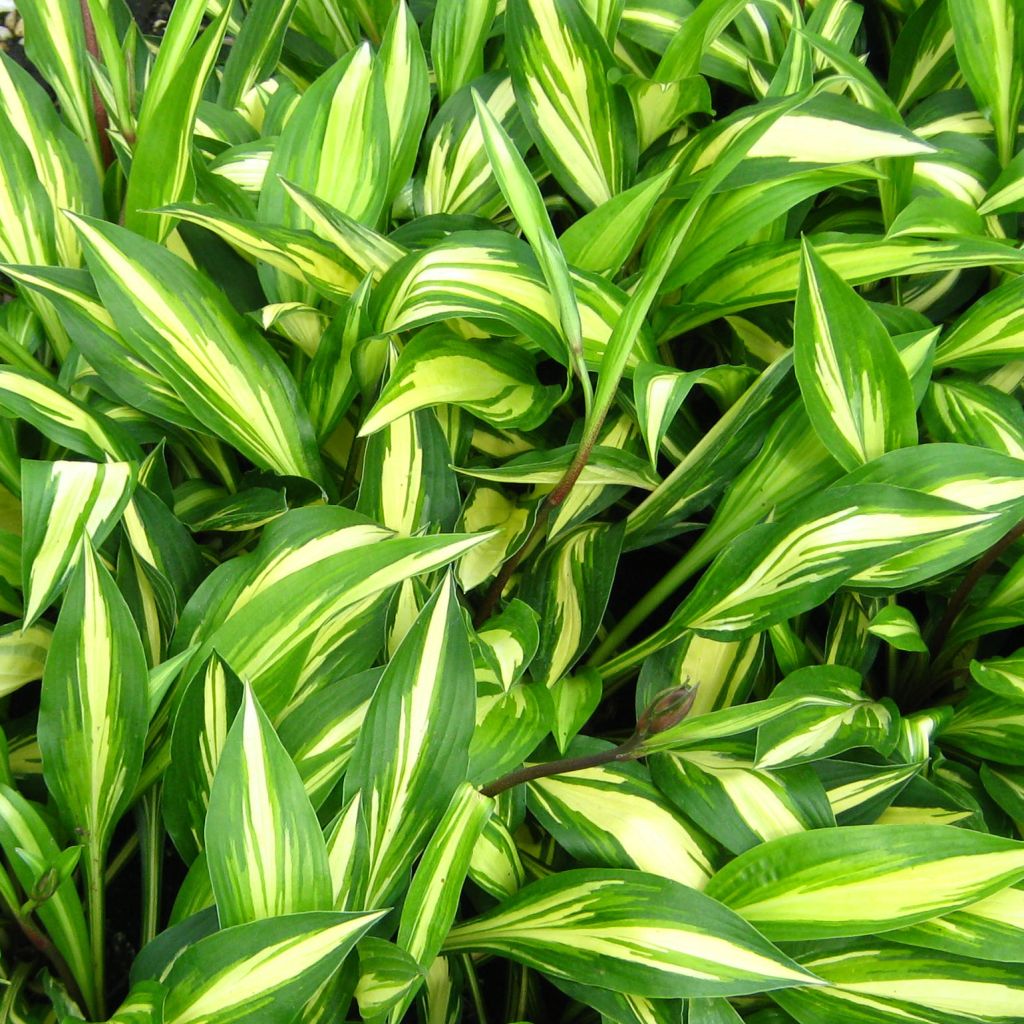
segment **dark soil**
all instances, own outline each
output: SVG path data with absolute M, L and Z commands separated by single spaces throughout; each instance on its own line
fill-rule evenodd
M 173 5 L 173 0 L 126 0 L 127 5 L 145 34 L 157 35 L 162 32 Z M 30 71 L 38 80 L 42 81 L 36 73 L 34 68 L 25 53 L 22 39 L 19 37 L 6 40 L 2 46 L 3 51 L 16 62 Z M 8 15 L 9 24 L 13 27 L 17 19 L 16 15 Z M 52 93 L 46 83 L 42 82 L 48 91 Z

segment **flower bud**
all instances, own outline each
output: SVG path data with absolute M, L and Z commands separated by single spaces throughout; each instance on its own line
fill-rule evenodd
M 636 734 L 642 738 L 646 738 L 669 729 L 680 723 L 690 711 L 696 697 L 697 687 L 688 683 L 669 688 L 660 692 L 642 713 L 638 720 Z

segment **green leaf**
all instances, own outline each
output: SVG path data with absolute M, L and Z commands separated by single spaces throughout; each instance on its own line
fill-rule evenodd
M 365 862 L 355 902 L 371 906 L 391 900 L 411 864 L 423 848 L 458 786 L 466 779 L 474 690 L 472 656 L 450 574 L 424 607 L 389 664 L 374 693 L 345 778 L 346 800 L 359 792 L 362 805 L 359 827 L 366 844 Z
M 524 334 L 548 356 L 566 363 L 566 348 L 560 332 L 560 315 L 537 261 L 527 244 L 503 232 L 483 231 L 470 233 L 456 232 L 429 249 L 412 253 L 393 265 L 375 290 L 370 310 L 381 333 L 404 331 L 430 323 L 464 317 L 506 324 L 515 333 Z M 599 363 L 627 299 L 619 288 L 600 278 L 570 272 L 581 317 L 584 354 L 589 364 Z M 636 343 L 636 357 L 652 358 L 649 340 L 644 331 Z
M 66 962 L 89 1007 L 95 1005 L 96 994 L 88 932 L 81 902 L 72 879 L 64 878 L 50 897 L 35 908 L 34 912 Z M 53 864 L 60 855 L 60 849 L 44 819 L 35 807 L 9 786 L 0 785 L 0 843 L 23 891 L 29 892 L 35 880 L 32 871 L 19 852 L 24 853 L 45 864 Z
M 333 905 L 330 871 L 321 829 L 295 766 L 248 686 L 235 721 L 226 737 L 210 791 L 205 830 L 207 861 L 222 928 L 290 914 L 330 909 Z
M 1024 648 L 1007 657 L 987 659 L 983 661 L 974 660 L 970 661 L 970 672 L 975 682 L 991 693 L 1009 700 L 1024 701 Z
M 165 775 L 163 810 L 165 826 L 179 853 L 190 864 L 204 848 L 204 831 L 211 788 L 230 728 L 242 703 L 243 685 L 226 664 L 216 656 L 212 656 L 201 671 L 195 675 L 183 693 L 174 718 L 169 763 Z
M 98 289 L 128 346 L 165 376 L 183 402 L 201 415 L 207 427 L 261 466 L 286 475 L 302 476 L 319 482 L 323 474 L 306 412 L 298 401 L 292 379 L 251 323 L 238 315 L 211 282 L 169 252 L 119 227 L 77 217 L 76 221 Z
M 825 793 L 807 766 L 773 769 L 755 766 L 753 743 L 717 740 L 695 748 L 658 756 L 652 759 L 651 770 L 656 784 L 681 811 L 730 851 L 740 853 L 760 843 L 809 829 L 831 827 L 834 821 Z
M 148 720 L 147 664 L 132 615 L 107 571 L 99 561 L 90 541 L 85 538 L 57 620 L 44 672 L 40 702 L 38 736 L 45 780 L 68 827 L 82 834 L 96 850 L 104 851 L 117 821 L 130 802 L 141 767 Z
M 1024 293 L 1024 279 L 1012 276 L 1008 281 L 981 297 L 960 316 L 936 350 L 935 368 L 956 367 L 966 369 L 979 369 L 1003 365 L 1005 361 L 1024 355 L 1024 322 L 1020 313 L 1022 297 Z
M 494 809 L 494 802 L 464 782 L 456 791 L 425 850 L 414 875 L 403 905 L 397 940 L 399 946 L 409 952 L 425 972 L 438 954 L 455 919 L 461 893 L 475 847 Z M 411 1002 L 414 992 L 410 990 L 392 1012 L 392 1021 L 398 1021 Z
M 459 498 L 456 478 L 451 468 L 451 452 L 436 417 L 431 410 L 402 414 L 371 437 L 365 449 L 357 510 L 402 535 L 414 535 L 426 526 L 444 529 L 453 527 L 458 515 Z
M 303 229 L 310 225 L 309 217 L 292 203 L 281 179 L 285 179 L 305 189 L 360 223 L 373 226 L 381 215 L 387 195 L 390 170 L 389 118 L 382 69 L 366 42 L 333 64 L 305 93 L 290 116 L 273 151 L 258 206 L 258 219 L 263 223 Z M 289 285 L 273 273 L 261 273 L 261 279 L 271 301 L 304 300 L 303 289 Z
M 818 256 L 805 238 L 795 321 L 794 367 L 811 423 L 830 452 L 848 471 L 890 450 L 915 444 L 917 438 L 914 403 L 910 380 L 889 335 L 864 301 Z
M 54 5 L 45 0 L 29 0 L 19 6 L 19 12 L 25 21 L 26 53 L 34 65 L 52 86 L 57 95 L 62 112 L 74 131 L 86 144 L 98 171 L 100 151 L 99 128 L 94 114 L 92 84 L 84 25 L 79 4 L 71 0 L 58 0 Z
M 138 458 L 139 448 L 122 428 L 97 410 L 92 409 L 53 383 L 14 367 L 0 365 L 0 407 L 5 413 L 25 420 L 54 442 L 92 459 L 101 460 L 109 456 L 117 460 Z
M 390 166 L 385 204 L 392 200 L 409 179 L 417 158 L 421 137 L 430 106 L 430 95 L 427 64 L 420 39 L 419 28 L 405 1 L 401 1 L 394 5 L 379 51 L 389 132 L 389 158 Z
M 370 667 L 382 644 L 382 636 L 358 630 L 377 599 L 404 579 L 441 568 L 488 538 L 488 534 L 399 538 L 346 509 L 325 506 L 291 511 L 264 529 L 256 560 L 246 567 L 234 563 L 197 593 L 183 613 L 178 635 L 182 647 L 186 639 L 202 644 L 195 656 L 195 669 L 213 649 L 253 686 L 257 698 L 272 717 L 280 713 L 329 657 L 341 672 L 358 672 Z M 211 586 L 219 580 L 225 588 L 212 602 Z M 354 649 L 350 661 L 345 661 L 346 643 Z
M 347 767 L 363 724 L 372 694 L 383 670 L 375 668 L 343 679 L 332 680 L 330 685 L 321 687 L 289 710 L 277 727 L 278 735 L 295 764 L 310 800 L 317 809 L 335 787 Z
M 583 361 L 581 320 L 575 293 L 564 254 L 555 235 L 541 194 L 524 161 L 498 120 L 478 94 L 473 92 L 473 100 L 486 152 L 495 178 L 536 257 L 558 310 L 559 321 L 567 349 L 567 363 L 572 366 L 586 388 L 590 386 Z
M 136 483 L 136 470 L 129 463 L 45 462 L 22 460 L 22 487 L 24 530 L 22 538 L 22 586 L 25 596 L 25 623 L 30 626 L 53 602 L 71 575 L 83 538 L 88 537 L 95 546 L 101 545 L 119 521 L 130 499 Z
M 1012 0 L 950 0 L 948 7 L 954 35 L 954 42 L 959 66 L 981 109 L 987 111 L 994 130 L 998 155 L 1004 165 L 1013 157 L 1017 132 L 1017 122 L 1024 96 L 1024 81 L 1021 74 L 1021 61 L 1024 54 L 1024 21 L 1020 7 Z
M 498 428 L 535 429 L 548 418 L 561 396 L 559 387 L 539 384 L 534 369 L 534 360 L 516 345 L 495 339 L 484 342 L 463 340 L 441 329 L 421 331 L 403 349 L 388 380 L 360 428 L 360 435 L 371 434 L 409 412 L 441 404 L 457 405 Z
M 438 0 L 434 12 L 430 47 L 433 60 L 439 102 L 443 104 L 462 87 L 482 75 L 484 68 L 484 44 L 495 16 L 496 0 L 485 0 L 479 3 L 468 5 L 457 0 Z
M 620 523 L 613 526 L 596 523 L 582 526 L 565 535 L 545 551 L 519 596 L 536 611 L 541 626 L 540 643 L 530 669 L 535 680 L 549 686 L 569 671 L 591 642 L 603 618 L 621 549 L 624 530 Z
M 951 912 L 989 896 L 1024 876 L 1024 844 L 994 836 L 947 826 L 893 824 L 849 827 L 801 833 L 777 839 L 751 849 L 721 869 L 707 886 L 708 894 L 722 901 L 773 939 L 790 940 L 866 935 L 890 930 Z
M 162 979 L 168 990 L 163 1017 L 164 1024 L 229 1024 L 243 1020 L 257 1024 L 272 1024 L 283 1019 L 292 1020 L 323 983 L 331 977 L 358 940 L 383 915 L 383 911 L 359 914 L 317 913 L 290 915 L 227 928 L 198 941 L 174 960 Z
M 832 594 L 846 581 L 906 551 L 912 565 L 916 548 L 924 548 L 929 540 L 954 540 L 953 554 L 958 558 L 971 557 L 962 547 L 963 540 L 988 529 L 1002 533 L 995 512 L 982 512 L 906 489 L 877 484 L 864 484 L 852 487 L 835 487 L 773 523 L 752 527 L 726 547 L 670 621 L 681 629 L 685 626 L 719 639 L 740 639 L 808 609 Z
M 256 0 L 249 9 L 225 63 L 218 96 L 219 105 L 229 108 L 238 106 L 250 89 L 270 76 L 276 68 L 288 28 L 297 4 L 297 0 Z
M 877 940 L 864 940 L 853 943 L 845 943 L 801 958 L 801 962 L 827 980 L 830 985 L 814 990 L 780 992 L 772 998 L 804 1024 L 959 1024 L 976 1021 L 1009 1022 L 1019 1010 L 1022 984 L 1017 967 L 975 962 L 948 954 L 912 949 Z
M 112 318 L 101 302 L 88 272 L 54 268 L 21 266 L 5 268 L 5 272 L 30 290 L 40 292 L 58 311 L 62 321 L 75 336 L 77 345 L 89 362 L 103 377 L 104 383 L 126 403 L 155 417 L 191 429 L 199 429 L 199 424 L 164 378 L 129 348 L 117 332 Z M 120 436 L 115 423 L 106 421 L 91 409 L 91 418 L 103 426 L 101 430 L 83 426 L 89 436 L 83 441 L 74 441 L 75 434 L 68 434 L 66 439 L 50 433 L 53 439 L 90 457 L 100 458 Z M 89 439 L 100 448 L 98 453 L 80 446 Z M 35 410 L 33 416 L 34 423 L 42 410 Z M 116 441 L 123 448 L 128 439 Z
M 894 765 L 828 759 L 814 763 L 812 767 L 821 780 L 839 825 L 874 824 L 921 769 L 921 763 Z M 903 719 L 902 725 L 907 725 L 907 719 Z
M 25 628 L 21 622 L 15 622 L 0 628 L 0 696 L 5 696 L 16 691 L 26 684 L 41 679 L 46 657 L 52 638 L 52 631 L 49 626 L 41 623 Z
M 1022 963 L 1021 939 L 1024 928 L 1024 891 L 1017 885 L 1002 890 L 961 910 L 889 933 L 887 937 L 908 945 L 929 949 L 941 950 L 970 958 L 1011 963 Z
M 1012 266 L 1024 261 L 1024 254 L 1004 244 L 972 238 L 916 239 L 888 239 L 872 234 L 827 234 L 811 238 L 817 253 L 848 285 L 864 284 L 886 277 L 940 272 L 975 266 L 1005 265 Z M 680 312 L 664 327 L 672 336 L 729 314 L 756 306 L 793 301 L 798 287 L 801 254 L 797 242 L 770 242 L 744 247 L 686 286 L 681 297 Z
M 695 890 L 641 871 L 583 869 L 565 871 L 527 886 L 516 895 L 480 917 L 453 928 L 444 947 L 448 952 L 485 951 L 508 957 L 549 974 L 570 980 L 598 975 L 604 988 L 655 997 L 733 995 L 815 983 L 814 976 L 801 970 L 725 907 Z
M 996 695 L 985 690 L 970 692 L 967 698 L 958 705 L 952 723 L 942 731 L 942 742 L 976 756 L 989 759 L 999 764 L 1024 765 L 1024 748 L 1020 745 L 1024 736 L 1024 707 L 1018 699 L 1007 700 L 1003 695 Z
M 359 269 L 351 263 L 343 252 L 330 242 L 316 237 L 307 231 L 268 225 L 222 213 L 214 208 L 180 203 L 161 208 L 167 213 L 214 232 L 243 254 L 261 260 L 291 278 L 308 284 L 318 293 L 329 300 L 342 301 L 354 292 L 359 282 Z
M 599 205 L 629 186 L 636 164 L 636 128 L 632 108 L 624 89 L 610 80 L 615 61 L 599 31 L 576 0 L 510 0 L 506 14 L 506 47 L 519 107 L 545 162 L 565 190 L 588 210 Z
M 500 900 L 515 894 L 526 882 L 525 871 L 514 838 L 500 819 L 492 816 L 487 822 L 472 852 L 467 875 L 486 892 Z
M 930 435 L 937 441 L 955 442 L 989 448 L 1019 458 L 1024 457 L 1024 412 L 1019 403 L 996 388 L 957 377 L 948 377 L 942 381 L 932 381 L 921 410 Z
M 909 610 L 891 603 L 882 608 L 871 620 L 867 628 L 869 633 L 886 641 L 889 645 L 897 650 L 913 652 L 927 652 L 927 646 L 922 637 L 917 621 Z
M 631 766 L 609 765 L 535 780 L 528 785 L 528 804 L 533 815 L 561 846 L 581 865 L 637 869 L 673 880 L 696 889 L 702 889 L 713 872 L 708 841 L 684 819 L 673 811 L 644 772 Z M 611 745 L 579 737 L 569 749 L 572 756 L 606 748 Z
M 633 251 L 641 235 L 647 227 L 653 210 L 675 175 L 675 168 L 670 168 L 634 185 L 607 200 L 572 223 L 561 235 L 558 240 L 567 261 L 577 268 L 612 277 L 620 270 Z
M 791 697 L 806 695 L 810 700 L 785 718 L 766 723 L 758 729 L 756 759 L 758 767 L 775 768 L 817 760 L 859 747 L 869 747 L 884 755 L 891 753 L 899 739 L 899 712 L 891 700 L 872 701 L 863 694 L 859 672 L 840 666 L 811 666 L 792 673 L 775 688 L 772 697 Z
M 564 755 L 571 741 L 599 706 L 603 695 L 603 684 L 599 675 L 592 670 L 584 668 L 578 674 L 562 676 L 549 684 L 553 712 L 551 723 L 551 732 L 560 754 Z
M 652 466 L 656 469 L 662 442 L 679 409 L 693 386 L 707 374 L 709 370 L 697 370 L 686 373 L 652 363 L 644 362 L 639 365 L 634 373 L 633 384 L 633 393 L 637 417 Z
M 190 141 L 194 133 L 196 113 L 206 82 L 211 73 L 227 28 L 230 6 L 225 4 L 222 13 L 195 43 L 191 44 L 196 25 L 183 22 L 181 17 L 170 19 L 139 113 L 137 129 L 138 140 L 133 151 L 125 197 L 123 224 L 134 233 L 157 242 L 162 241 L 172 229 L 173 219 L 165 214 L 154 215 L 152 211 L 169 203 L 191 198 L 195 187 L 195 177 L 192 170 Z M 190 44 L 191 49 L 186 53 L 177 50 Z M 179 30 L 183 33 L 180 41 L 175 32 Z
M 0 95 L 3 99 L 3 118 L 25 146 L 52 209 L 55 247 L 61 262 L 69 267 L 81 264 L 81 251 L 73 227 L 58 213 L 65 208 L 81 213 L 96 214 L 102 209 L 102 202 L 94 167 L 87 148 L 62 122 L 50 98 L 34 78 L 4 53 L 0 58 Z M 3 203 L 20 201 L 17 193 L 12 193 Z

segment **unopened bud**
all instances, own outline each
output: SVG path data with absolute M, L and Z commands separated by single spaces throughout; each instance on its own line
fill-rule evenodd
M 29 895 L 31 901 L 38 905 L 46 902 L 54 895 L 61 882 L 58 870 L 51 868 L 41 874 L 35 882 Z
M 659 693 L 638 718 L 636 734 L 643 739 L 665 731 L 679 724 L 689 712 L 695 700 L 697 690 L 696 685 L 685 684 L 669 688 Z

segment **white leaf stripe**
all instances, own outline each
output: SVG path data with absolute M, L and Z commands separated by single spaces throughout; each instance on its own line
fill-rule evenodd
M 772 998 L 800 1020 L 827 1021 L 837 1024 L 939 1024 L 984 1021 L 1007 1024 L 1017 1016 L 1024 989 L 1017 966 L 965 960 L 945 953 L 903 947 L 878 939 L 847 943 L 801 958 L 805 965 L 829 981 L 828 987 L 780 992 Z
M 482 345 L 437 332 L 425 332 L 416 336 L 401 352 L 395 366 L 376 403 L 359 430 L 360 435 L 372 434 L 398 417 L 437 404 L 454 404 L 496 427 L 530 430 L 541 425 L 549 416 L 561 394 L 559 387 L 540 385 L 534 372 L 534 361 L 518 347 L 495 340 Z
M 800 261 L 799 242 L 748 246 L 724 260 L 687 286 L 681 298 L 681 306 L 687 310 L 664 325 L 664 336 L 672 336 L 728 314 L 755 306 L 792 301 L 797 291 Z M 913 239 L 888 239 L 875 235 L 863 235 L 842 241 L 812 239 L 821 258 L 851 286 L 887 277 L 947 271 L 979 265 L 1016 265 L 1024 261 L 1024 254 L 1012 247 L 969 238 L 933 240 Z
M 40 904 L 34 912 L 68 965 L 89 1006 L 95 1005 L 95 985 L 85 917 L 80 899 L 71 880 L 65 880 L 51 898 Z M 35 873 L 18 854 L 19 850 L 24 851 L 46 864 L 52 864 L 61 851 L 45 822 L 32 805 L 13 789 L 0 783 L 0 841 L 9 862 L 24 891 L 30 892 L 36 881 Z
M 482 231 L 468 235 L 458 232 L 431 248 L 405 256 L 384 275 L 372 298 L 371 312 L 381 333 L 395 333 L 442 320 L 466 317 L 502 320 L 540 346 L 550 357 L 565 362 L 565 346 L 560 335 L 560 313 L 535 257 L 526 243 L 503 232 Z M 593 276 L 570 272 L 580 315 L 584 354 L 591 366 L 599 362 L 628 297 L 617 286 Z M 640 358 L 655 358 L 646 331 L 640 333 L 629 366 Z
M 821 787 L 807 775 L 807 769 L 772 771 L 755 767 L 751 750 L 741 745 L 721 742 L 715 745 L 721 749 L 695 749 L 653 758 L 652 773 L 659 786 L 682 812 L 730 850 L 738 854 L 760 843 L 816 827 L 826 827 L 833 823 Z

